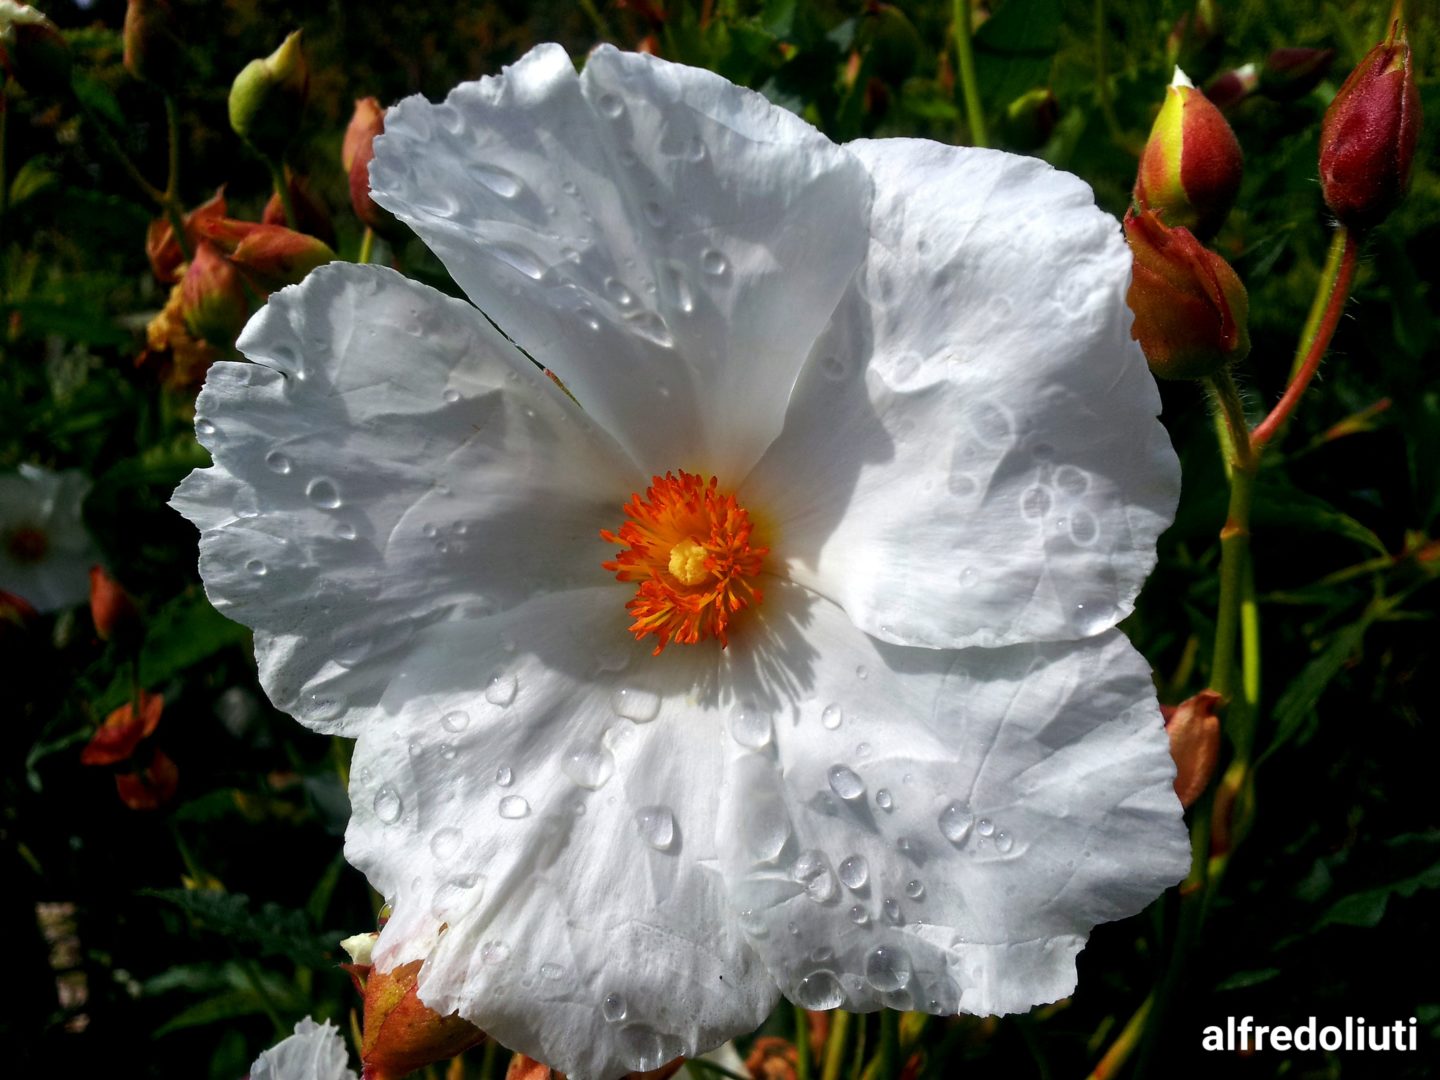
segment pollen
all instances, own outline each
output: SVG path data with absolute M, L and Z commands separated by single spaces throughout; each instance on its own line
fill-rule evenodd
M 769 549 L 758 544 L 748 512 L 738 504 L 734 495 L 720 493 L 715 476 L 707 482 L 696 475 L 682 471 L 654 477 L 643 497 L 635 493 L 622 508 L 626 518 L 617 531 L 601 530 L 604 540 L 624 546 L 614 559 L 601 564 L 621 581 L 638 583 L 635 596 L 626 606 L 634 620 L 628 630 L 639 640 L 656 637 L 655 656 L 671 643 L 692 644 L 714 638 L 725 648 L 733 617 L 746 608 L 761 603 L 762 595 L 755 583 Z

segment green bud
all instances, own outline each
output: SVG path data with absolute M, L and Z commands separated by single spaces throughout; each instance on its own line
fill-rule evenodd
M 252 61 L 243 68 L 234 80 L 229 97 L 229 114 L 232 130 L 265 157 L 278 158 L 295 135 L 308 91 L 308 69 L 301 46 L 301 31 L 295 31 L 267 58 Z

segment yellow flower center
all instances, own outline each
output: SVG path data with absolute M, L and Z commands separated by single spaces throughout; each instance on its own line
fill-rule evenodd
M 643 498 L 635 493 L 623 508 L 626 518 L 618 531 L 602 530 L 602 539 L 625 546 L 614 559 L 601 564 L 621 581 L 638 583 L 635 597 L 626 605 L 634 620 L 629 629 L 639 641 L 654 634 L 656 656 L 670 643 L 691 644 L 713 637 L 725 648 L 732 616 L 763 599 L 755 583 L 768 548 L 755 543 L 749 514 L 731 494 L 721 494 L 714 476 L 706 483 L 698 476 L 682 471 L 654 477 Z

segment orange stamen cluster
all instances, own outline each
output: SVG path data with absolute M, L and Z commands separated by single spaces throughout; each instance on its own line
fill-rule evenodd
M 629 628 L 639 641 L 652 634 L 659 638 L 653 654 L 658 655 L 669 643 L 692 644 L 713 636 L 725 648 L 733 615 L 763 598 L 754 582 L 769 548 L 752 544 L 752 522 L 733 495 L 722 495 L 713 476 L 707 484 L 699 477 L 682 471 L 654 477 L 643 498 L 635 493 L 623 508 L 627 518 L 618 531 L 601 530 L 603 540 L 627 546 L 603 566 L 622 581 L 639 583 L 635 596 L 626 606 L 635 620 Z

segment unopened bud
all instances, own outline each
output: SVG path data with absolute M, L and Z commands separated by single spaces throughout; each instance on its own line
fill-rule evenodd
M 148 764 L 137 771 L 116 774 L 115 779 L 117 793 L 124 804 L 131 809 L 141 811 L 157 810 L 173 798 L 178 788 L 178 769 L 173 760 L 158 749 L 153 752 Z
M 369 165 L 374 156 L 373 141 L 384 132 L 384 110 L 375 97 L 356 100 L 355 110 L 347 128 L 342 146 L 342 166 L 347 172 L 352 209 L 360 221 L 377 234 L 392 240 L 403 239 L 406 229 L 391 213 L 374 202 L 370 195 Z
M 1194 379 L 1206 377 L 1247 356 L 1250 346 L 1248 330 L 1248 295 L 1238 276 L 1223 258 L 1202 246 L 1186 228 L 1167 228 L 1152 210 L 1136 214 L 1133 210 L 1127 214 L 1123 226 L 1133 254 L 1133 277 L 1126 301 L 1135 315 L 1131 335 L 1139 342 L 1155 375 L 1169 379 Z
M 308 189 L 295 175 L 287 177 L 287 190 L 297 218 L 296 230 L 321 240 L 333 249 L 336 238 L 332 221 L 326 208 L 310 194 Z M 289 227 L 283 201 L 278 192 L 272 194 L 261 215 L 261 224 Z
M 1223 72 L 1206 85 L 1204 92 L 1207 99 L 1219 109 L 1228 110 L 1241 102 L 1257 89 L 1260 77 L 1253 63 Z
M 120 584 L 99 565 L 90 568 L 90 602 L 92 617 L 98 635 L 103 641 L 116 640 L 123 643 L 132 642 L 138 635 L 140 628 L 140 617 L 133 600 Z
M 1165 721 L 1171 752 L 1177 771 L 1174 787 L 1182 806 L 1187 808 L 1195 802 L 1207 787 L 1217 765 L 1220 747 L 1220 721 L 1215 711 L 1222 697 L 1214 690 L 1204 690 L 1176 706 L 1165 710 L 1168 714 Z
M 155 276 L 161 283 L 172 284 L 179 280 L 186 257 L 168 216 L 151 221 L 146 238 L 146 252 Z M 182 223 L 186 241 L 192 249 L 199 236 L 198 227 L 203 221 L 224 219 L 228 211 L 223 185 L 211 199 L 184 216 Z
M 313 269 L 335 259 L 335 253 L 319 239 L 279 226 L 225 219 L 202 222 L 198 227 L 205 237 L 228 255 L 250 286 L 262 294 L 299 282 Z
M 1291 101 L 1299 99 L 1314 90 L 1328 73 L 1335 57 L 1335 50 L 1330 48 L 1321 49 L 1298 47 L 1287 47 L 1274 50 L 1267 56 L 1260 74 L 1260 90 L 1265 96 L 1278 101 Z
M 28 90 L 54 97 L 67 97 L 71 91 L 70 80 L 72 62 L 69 47 L 53 22 L 32 6 L 10 0 L 0 0 L 0 63 L 19 84 Z
M 1140 209 L 1162 213 L 1166 225 L 1186 227 L 1203 240 L 1215 235 L 1234 202 L 1241 180 L 1243 160 L 1237 139 L 1218 108 L 1177 68 L 1142 154 L 1134 195 Z
M 163 696 L 140 691 L 137 703 L 127 703 L 109 713 L 81 753 L 81 763 L 87 765 L 112 765 L 129 759 L 141 741 L 154 733 L 161 718 L 164 702 Z
M 1167 64 L 1172 67 L 1181 61 L 1198 53 L 1209 51 L 1220 44 L 1220 26 L 1219 15 L 1212 0 L 1200 0 L 1192 10 L 1181 14 L 1172 26 L 1166 42 L 1166 52 Z
M 1017 98 L 1006 107 L 1003 117 L 1003 133 L 1008 145 L 1027 150 L 1038 148 L 1048 140 L 1053 132 L 1060 115 L 1058 102 L 1051 88 L 1044 87 L 1031 90 Z
M 309 75 L 301 44 L 301 31 L 295 31 L 267 58 L 250 61 L 235 78 L 229 97 L 229 115 L 232 129 L 259 152 L 269 157 L 279 157 L 294 136 L 307 95 Z
M 168 0 L 128 0 L 123 29 L 123 60 L 125 68 L 135 78 L 167 92 L 173 92 L 181 83 L 183 48 L 174 28 L 173 12 Z
M 217 345 L 232 344 L 248 314 L 249 302 L 241 276 L 236 268 L 213 243 L 202 239 L 196 246 L 195 255 L 187 269 L 181 284 L 181 313 L 189 333 Z
M 417 960 L 384 972 L 372 969 L 364 979 L 363 1035 L 361 1056 L 366 1080 L 395 1080 L 432 1063 L 453 1057 L 483 1041 L 485 1034 L 455 1012 L 444 1018 L 422 1003 L 417 994 L 417 977 L 423 961 Z
M 1406 191 L 1422 120 L 1420 100 L 1413 74 L 1410 48 L 1403 27 L 1397 25 L 1389 40 L 1373 48 L 1348 77 L 1328 109 L 1321 129 L 1320 180 L 1326 205 L 1346 226 L 1365 227 L 1376 225 L 1399 203 Z

